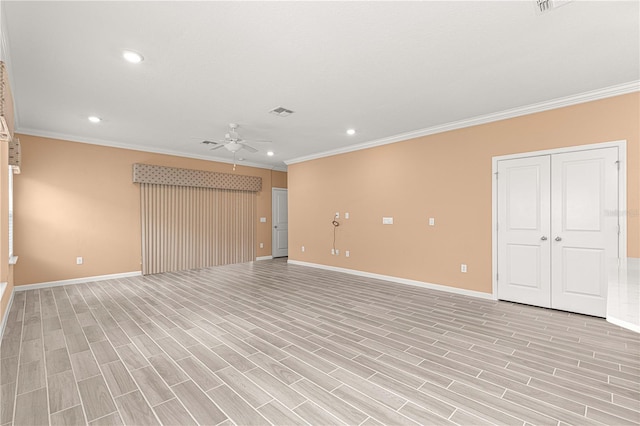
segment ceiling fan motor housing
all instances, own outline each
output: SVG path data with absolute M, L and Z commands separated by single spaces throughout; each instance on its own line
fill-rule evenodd
M 225 148 L 231 152 L 233 152 L 234 153 L 243 148 L 244 147 L 240 144 L 234 141 L 233 141 L 224 145 Z

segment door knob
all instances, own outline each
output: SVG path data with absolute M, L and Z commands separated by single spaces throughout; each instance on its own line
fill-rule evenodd
M 555 241 L 561 241 L 562 239 L 562 238 L 558 236 L 558 237 L 555 238 Z
M 546 241 L 547 239 L 547 237 L 546 236 L 542 236 L 541 239 L 542 241 Z
M 277 229 L 277 224 L 276 226 L 273 227 Z

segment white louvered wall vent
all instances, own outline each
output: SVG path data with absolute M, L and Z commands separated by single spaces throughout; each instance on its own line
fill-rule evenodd
M 278 116 L 285 117 L 294 113 L 294 111 L 281 107 L 277 107 L 268 112 L 270 113 Z
M 565 5 L 572 2 L 574 0 L 535 0 L 535 10 L 538 15 L 546 14 L 552 10 Z

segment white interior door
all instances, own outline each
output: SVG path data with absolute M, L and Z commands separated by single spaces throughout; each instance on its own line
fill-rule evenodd
M 602 317 L 606 316 L 608 265 L 619 257 L 618 248 L 618 148 L 612 147 L 498 161 L 498 210 L 498 299 L 506 300 Z
M 552 155 L 552 229 L 553 233 L 552 248 L 552 290 L 551 299 L 553 308 L 603 317 L 606 315 L 608 265 L 618 257 L 618 218 L 616 213 L 618 206 L 618 171 L 617 167 L 618 153 L 617 147 Z
M 550 277 L 550 156 L 539 156 L 526 158 L 498 161 L 498 284 L 498 298 L 523 303 L 546 307 L 551 307 Z
M 283 257 L 288 256 L 288 189 L 272 188 L 272 224 L 273 228 L 272 233 L 272 257 Z

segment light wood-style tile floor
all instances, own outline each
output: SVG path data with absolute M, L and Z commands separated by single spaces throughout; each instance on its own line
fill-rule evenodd
M 329 424 L 368 425 L 426 424 L 431 425 L 537 424 L 548 425 L 640 424 L 640 336 L 596 318 L 502 302 L 494 302 L 288 264 L 280 259 L 176 273 L 16 292 L 1 346 L 1 425 L 80 424 L 176 425 Z

